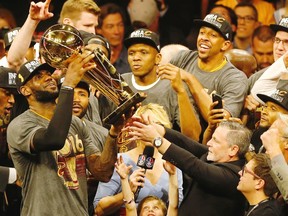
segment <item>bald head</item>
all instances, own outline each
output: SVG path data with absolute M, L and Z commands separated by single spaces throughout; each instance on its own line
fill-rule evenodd
M 237 68 L 245 73 L 247 77 L 250 77 L 256 71 L 257 67 L 257 62 L 254 56 L 247 52 L 247 51 L 239 49 L 229 49 L 225 54 L 225 55 L 230 62 Z

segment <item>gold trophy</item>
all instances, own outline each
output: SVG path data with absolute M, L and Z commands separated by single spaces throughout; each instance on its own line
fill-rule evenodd
M 144 100 L 145 96 L 138 93 L 134 93 L 105 55 L 99 48 L 90 53 L 95 55 L 93 60 L 97 66 L 93 69 L 86 72 L 83 78 L 86 81 L 102 93 L 107 98 L 113 102 L 118 107 L 104 119 L 104 123 L 111 124 L 115 123 L 120 116 L 130 110 L 131 107 Z M 73 61 L 74 57 L 80 53 L 84 45 L 80 32 L 75 28 L 69 25 L 63 24 L 56 24 L 46 30 L 40 40 L 40 54 L 50 66 L 64 70 L 70 62 Z

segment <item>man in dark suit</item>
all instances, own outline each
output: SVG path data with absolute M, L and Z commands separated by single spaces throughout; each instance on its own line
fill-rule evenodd
M 187 183 L 184 187 L 184 198 L 179 208 L 179 216 L 190 215 L 192 211 L 194 216 L 232 216 L 239 216 L 244 214 L 245 198 L 237 189 L 239 178 L 238 174 L 245 162 L 244 156 L 248 149 L 250 141 L 250 131 L 245 127 L 237 122 L 229 121 L 222 121 L 212 135 L 212 139 L 208 141 L 207 146 L 194 141 L 180 133 L 153 123 L 146 119 L 137 119 L 128 127 L 129 135 L 135 138 L 151 142 L 163 155 L 163 159 L 172 163 L 182 170 L 189 178 Z

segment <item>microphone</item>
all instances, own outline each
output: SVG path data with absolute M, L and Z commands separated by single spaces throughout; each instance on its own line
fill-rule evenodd
M 138 158 L 137 165 L 138 167 L 143 168 L 145 169 L 144 174 L 145 174 L 147 169 L 152 169 L 154 165 L 155 159 L 156 158 L 153 158 L 154 151 L 154 147 L 152 146 L 145 146 L 143 153 L 144 154 L 140 154 Z M 142 187 L 140 186 L 138 186 L 136 191 L 134 195 L 134 200 L 136 200 Z

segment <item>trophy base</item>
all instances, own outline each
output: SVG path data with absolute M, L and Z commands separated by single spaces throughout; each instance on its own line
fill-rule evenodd
M 147 97 L 140 95 L 140 93 L 135 93 L 132 97 L 119 106 L 111 113 L 106 117 L 104 118 L 103 122 L 107 124 L 114 124 L 119 118 L 120 117 L 125 113 L 130 110 L 132 106 L 134 106 L 138 103 L 142 101 Z

